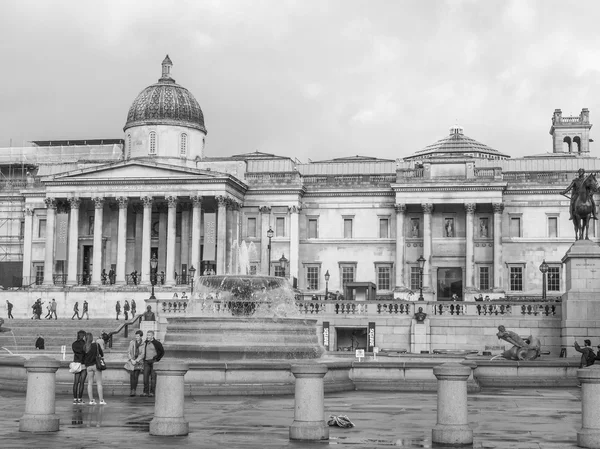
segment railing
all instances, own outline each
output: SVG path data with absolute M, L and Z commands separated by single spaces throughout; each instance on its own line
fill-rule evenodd
M 188 285 L 190 284 L 192 280 L 191 275 L 187 274 L 188 275 L 180 274 L 179 276 L 179 274 L 175 276 L 175 279 L 176 285 Z
M 503 180 L 507 181 L 522 182 L 549 183 L 568 183 L 573 178 L 574 174 L 573 172 L 505 172 L 503 175 Z
M 126 285 L 131 286 L 129 285 L 135 286 L 139 285 L 141 280 L 141 276 L 138 274 L 135 275 L 131 274 L 127 274 L 126 277 Z
M 31 287 L 34 285 L 41 285 L 43 282 L 43 276 L 13 276 L 13 286 L 22 289 L 26 289 Z
M 417 168 L 415 169 L 404 169 L 398 170 L 398 177 L 401 178 L 423 178 L 424 176 L 424 169 L 422 168 Z
M 89 274 L 77 274 L 77 285 L 90 285 L 91 283 L 91 275 Z
M 53 277 L 53 284 L 56 285 L 65 285 L 67 281 L 67 275 L 65 274 L 54 274 Z
M 162 312 L 167 313 L 182 314 L 186 312 L 188 305 L 188 299 L 180 299 L 176 300 L 163 301 L 161 304 L 160 302 Z
M 128 338 L 128 332 L 129 326 L 131 326 L 135 325 L 136 321 L 137 321 L 141 322 L 143 315 L 141 314 L 129 321 L 122 324 L 114 331 L 112 331 L 108 333 L 109 339 L 108 344 L 109 348 L 112 348 L 113 344 L 113 336 L 119 334 L 124 328 L 124 338 Z
M 496 175 L 496 171 L 498 170 L 499 172 L 499 169 L 491 168 L 479 168 L 475 167 L 474 170 L 474 176 L 478 178 L 494 178 Z
M 303 177 L 304 184 L 327 184 L 331 185 L 348 184 L 352 184 L 379 185 L 392 183 L 396 181 L 396 174 L 353 174 L 351 175 L 307 175 Z

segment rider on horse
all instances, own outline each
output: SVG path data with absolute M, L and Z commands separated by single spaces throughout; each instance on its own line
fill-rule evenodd
M 586 179 L 585 175 L 585 171 L 582 167 L 578 171 L 578 177 L 572 180 L 570 184 L 562 193 L 563 195 L 572 190 L 570 201 L 570 220 L 573 220 L 573 217 L 575 202 L 580 189 L 582 188 L 584 183 Z M 592 210 L 591 214 L 593 219 L 597 220 L 596 210 L 596 206 L 593 198 L 593 194 L 589 194 L 589 198 L 592 204 Z

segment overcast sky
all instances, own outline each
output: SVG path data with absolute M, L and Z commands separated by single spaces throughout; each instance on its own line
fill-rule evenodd
M 262 151 L 297 158 L 304 162 L 359 154 L 392 159 L 405 157 L 446 136 L 454 122 L 463 126 L 466 135 L 514 157 L 551 151 L 550 127 L 553 110 L 560 107 L 565 115 L 578 115 L 584 106 L 590 109 L 590 121 L 600 127 L 600 1 L 538 0 L 356 1 L 352 0 L 186 1 L 47 1 L 1 0 L 0 5 L 0 48 L 3 61 L 0 76 L 0 147 L 17 146 L 28 140 L 122 138 L 128 108 L 139 92 L 160 78 L 160 64 L 167 52 L 173 62 L 172 76 L 191 91 L 202 107 L 208 132 L 206 156 Z M 592 155 L 597 156 L 597 143 L 591 145 Z

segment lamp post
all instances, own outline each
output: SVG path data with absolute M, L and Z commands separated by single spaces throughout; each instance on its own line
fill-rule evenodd
M 193 295 L 194 286 L 194 282 L 196 269 L 192 265 L 189 269 L 188 271 L 190 275 L 191 279 L 191 295 Z
M 419 265 L 420 281 L 420 294 L 418 300 L 420 301 L 424 301 L 423 293 L 423 273 L 424 265 L 426 261 L 422 254 L 417 261 Z
M 151 275 L 151 280 L 152 290 L 151 295 L 149 299 L 154 300 L 156 299 L 154 289 L 154 287 L 156 283 L 156 273 L 158 262 L 157 258 L 154 256 L 150 259 Z
M 268 274 L 270 277 L 271 267 L 271 240 L 274 235 L 274 232 L 270 226 L 268 232 L 267 230 L 268 244 Z
M 288 260 L 283 253 L 282 256 L 279 260 L 280 266 L 283 270 L 283 274 L 282 277 L 286 277 L 286 265 L 288 261 Z
M 542 295 L 542 299 L 545 300 L 546 298 L 546 275 L 549 270 L 549 265 L 545 262 L 545 258 L 539 268 L 543 276 Z
M 330 278 L 330 274 L 329 274 L 328 270 L 327 270 L 324 276 L 326 283 L 325 296 L 325 300 L 329 299 L 328 298 L 328 283 Z

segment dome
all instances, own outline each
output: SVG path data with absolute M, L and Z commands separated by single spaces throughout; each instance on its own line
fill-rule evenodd
M 170 75 L 171 61 L 168 54 L 162 64 L 162 75 L 158 82 L 147 87 L 139 94 L 132 104 L 127 115 L 127 121 L 123 129 L 124 131 L 131 127 L 149 125 L 176 125 L 196 129 L 206 134 L 203 114 L 199 104 L 192 94 L 185 88 L 177 84 Z

